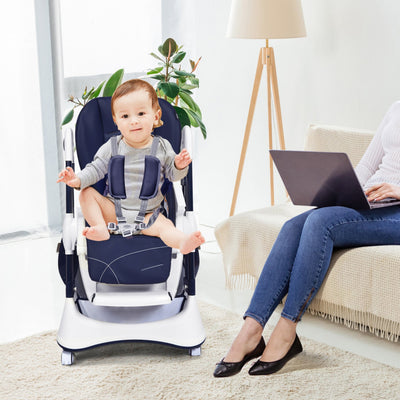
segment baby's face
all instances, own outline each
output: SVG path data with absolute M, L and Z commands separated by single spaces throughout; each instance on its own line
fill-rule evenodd
M 150 97 L 145 90 L 138 90 L 130 93 L 117 99 L 114 103 L 114 120 L 123 137 L 125 142 L 132 147 L 139 148 L 148 146 L 152 140 L 151 134 L 154 124 L 158 122 L 160 118 L 160 112 L 153 109 Z

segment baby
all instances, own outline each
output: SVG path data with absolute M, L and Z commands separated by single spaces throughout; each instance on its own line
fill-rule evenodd
M 153 129 L 162 125 L 161 116 L 161 110 L 155 90 L 149 83 L 138 79 L 132 79 L 120 85 L 113 94 L 111 101 L 112 116 L 121 134 L 117 139 L 118 153 L 125 156 L 125 171 L 126 199 L 121 200 L 122 213 L 129 223 L 133 223 L 140 209 L 140 201 L 139 196 L 143 175 L 144 156 L 150 153 L 153 138 L 152 133 Z M 77 174 L 69 167 L 60 172 L 58 182 L 64 182 L 69 186 L 81 190 L 79 199 L 83 215 L 90 226 L 85 228 L 82 232 L 88 239 L 98 241 L 108 240 L 110 236 L 107 226 L 109 222 L 117 223 L 114 201 L 110 195 L 104 196 L 90 186 L 103 179 L 108 170 L 108 166 L 111 156 L 111 143 L 109 141 L 100 147 L 92 162 Z M 146 229 L 142 230 L 143 235 L 157 236 L 167 245 L 173 248 L 179 249 L 182 254 L 187 254 L 206 241 L 199 231 L 187 234 L 177 229 L 171 221 L 160 213 L 154 223 Z M 161 160 L 161 167 L 160 188 L 164 179 L 164 175 L 171 181 L 177 181 L 186 176 L 191 159 L 189 153 L 184 148 L 177 156 L 173 150 L 171 145 L 165 138 L 160 138 L 156 156 Z M 145 219 L 146 224 L 153 213 L 160 205 L 164 197 L 159 188 L 157 196 L 148 201 Z

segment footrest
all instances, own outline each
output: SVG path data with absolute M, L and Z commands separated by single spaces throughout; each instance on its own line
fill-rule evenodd
M 123 307 L 129 307 L 150 306 L 168 304 L 171 302 L 171 298 L 166 291 L 152 291 L 144 292 L 141 291 L 137 292 L 125 292 L 119 293 L 114 292 L 96 293 L 96 294 L 92 302 L 95 305 L 100 306 Z

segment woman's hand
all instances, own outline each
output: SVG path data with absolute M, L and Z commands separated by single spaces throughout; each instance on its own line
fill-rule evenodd
M 76 175 L 71 167 L 68 167 L 59 173 L 59 178 L 56 183 L 63 182 L 69 186 L 75 188 L 79 188 L 81 183 L 79 178 Z
M 367 195 L 368 201 L 379 201 L 389 197 L 392 197 L 400 200 L 400 187 L 392 184 L 387 183 L 383 183 L 381 184 L 375 185 L 368 189 L 365 193 Z
M 175 156 L 175 167 L 180 170 L 184 169 L 186 166 L 190 164 L 192 160 L 191 159 L 189 152 L 185 149 L 183 149 L 179 154 Z

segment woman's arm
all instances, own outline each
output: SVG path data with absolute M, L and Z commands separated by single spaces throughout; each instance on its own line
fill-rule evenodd
M 372 140 L 362 158 L 357 166 L 356 165 L 355 171 L 360 182 L 362 186 L 366 183 L 369 178 L 375 173 L 379 166 L 384 155 L 384 151 L 382 143 L 382 139 L 383 133 L 388 127 L 392 118 L 398 113 L 400 113 L 400 102 L 395 102 L 389 109 L 380 124 Z

